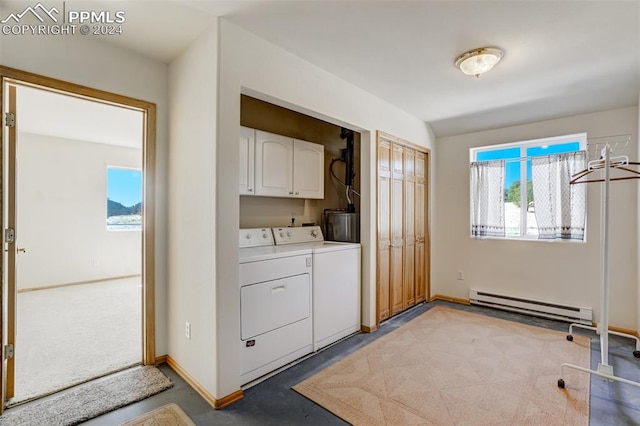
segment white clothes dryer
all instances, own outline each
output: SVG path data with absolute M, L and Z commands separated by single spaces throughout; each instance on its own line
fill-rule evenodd
M 310 248 L 298 246 L 278 247 L 274 246 L 271 230 L 266 228 L 240 230 L 239 270 L 240 282 L 240 306 L 241 384 L 246 384 L 313 351 L 312 329 L 312 253 Z

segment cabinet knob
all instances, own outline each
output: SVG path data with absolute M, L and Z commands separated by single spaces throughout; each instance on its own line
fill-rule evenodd
M 254 190 L 252 188 L 248 188 L 247 190 L 248 192 L 252 192 Z
M 295 195 L 299 195 L 299 192 L 295 192 Z
M 293 195 L 293 191 L 289 191 L 289 194 L 292 195 Z

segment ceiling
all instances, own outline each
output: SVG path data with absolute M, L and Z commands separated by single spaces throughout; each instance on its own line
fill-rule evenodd
M 528 1 L 445 1 L 329 2 L 304 1 L 266 4 L 232 14 L 227 18 L 239 25 L 418 117 L 429 123 L 438 136 L 456 134 L 638 104 L 640 89 L 640 2 Z M 465 51 L 482 46 L 496 46 L 506 51 L 503 59 L 493 70 L 479 78 L 463 75 L 453 64 L 456 57 Z
M 459 134 L 608 109 L 637 105 L 640 91 L 640 1 L 514 1 L 449 1 L 403 0 L 390 1 L 352 0 L 245 1 L 189 0 L 142 1 L 136 0 L 106 0 L 84 1 L 66 0 L 67 7 L 127 11 L 123 36 L 102 39 L 168 63 L 195 39 L 217 15 L 291 52 L 429 123 L 437 136 Z M 479 78 L 464 75 L 452 65 L 458 54 L 482 46 L 495 46 L 505 50 L 504 58 L 494 69 Z

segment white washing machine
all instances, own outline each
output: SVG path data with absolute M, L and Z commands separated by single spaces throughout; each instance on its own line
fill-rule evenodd
M 271 230 L 267 228 L 240 230 L 240 246 L 239 255 L 241 338 L 241 383 L 246 384 L 313 351 L 312 294 L 312 252 L 309 247 L 295 246 L 278 247 L 274 245 Z
M 316 351 L 344 337 L 360 331 L 361 327 L 361 246 L 357 243 L 352 243 L 324 241 L 320 226 L 311 227 L 273 228 L 276 247 L 305 247 L 311 249 L 313 261 L 313 349 Z

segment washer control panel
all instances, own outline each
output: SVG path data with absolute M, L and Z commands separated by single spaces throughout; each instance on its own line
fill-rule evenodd
M 273 246 L 274 244 L 273 234 L 270 228 L 254 228 L 250 229 L 239 229 L 239 247 L 242 248 L 264 246 Z
M 296 227 L 272 228 L 273 233 L 276 245 L 310 242 L 318 241 L 322 243 L 323 237 L 320 226 L 306 226 L 304 227 Z

